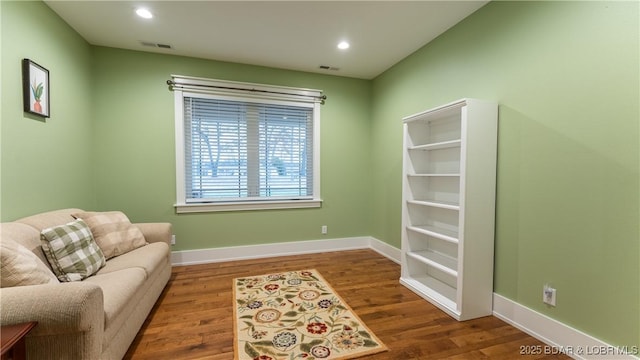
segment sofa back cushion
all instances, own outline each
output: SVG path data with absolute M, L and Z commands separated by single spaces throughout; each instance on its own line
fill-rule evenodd
M 41 213 L 27 217 L 16 220 L 15 222 L 22 223 L 32 226 L 40 232 L 44 229 L 59 225 L 65 224 L 75 219 L 70 214 L 83 211 L 83 210 L 75 208 L 69 208 L 67 209 L 63 209 L 46 212 Z

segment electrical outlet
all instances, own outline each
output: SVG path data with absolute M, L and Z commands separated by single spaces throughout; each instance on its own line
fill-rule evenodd
M 543 288 L 543 302 L 547 304 L 552 306 L 556 306 L 556 289 L 547 284 L 545 284 Z
M 328 229 L 327 225 L 322 225 L 321 229 L 321 233 L 324 235 L 326 235 L 328 231 Z
M 171 245 L 175 245 L 176 241 L 176 236 L 174 235 L 172 235 L 171 240 Z

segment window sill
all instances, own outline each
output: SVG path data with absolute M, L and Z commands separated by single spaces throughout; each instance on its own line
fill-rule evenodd
M 189 213 L 215 212 L 232 211 L 247 211 L 258 210 L 281 209 L 312 208 L 320 208 L 322 204 L 322 199 L 312 199 L 310 200 L 271 201 L 240 202 L 218 203 L 179 204 L 175 204 L 176 213 L 180 214 Z

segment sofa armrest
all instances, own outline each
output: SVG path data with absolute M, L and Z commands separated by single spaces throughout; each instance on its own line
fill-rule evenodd
M 46 358 L 58 353 L 71 354 L 69 358 L 99 358 L 101 353 L 104 328 L 104 313 L 103 294 L 101 288 L 94 284 L 79 282 L 12 287 L 0 289 L 0 324 L 9 325 L 37 320 L 38 324 L 30 333 L 27 338 L 27 348 L 28 356 L 32 358 Z
M 134 225 L 140 229 L 148 243 L 160 242 L 164 242 L 171 246 L 172 228 L 171 223 L 135 223 Z

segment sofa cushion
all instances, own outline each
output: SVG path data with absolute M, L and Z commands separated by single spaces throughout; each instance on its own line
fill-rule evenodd
M 109 212 L 80 212 L 72 214 L 73 218 L 81 219 L 85 221 L 90 228 L 96 242 L 103 252 L 106 258 L 109 259 L 126 253 L 147 244 L 142 233 L 137 227 L 132 225 L 127 216 L 123 213 L 119 211 L 111 211 Z
M 144 287 L 146 278 L 146 274 L 144 270 L 140 268 L 129 268 L 106 274 L 97 274 L 85 280 L 84 282 L 98 285 L 103 290 L 105 319 L 105 330 L 112 326 L 117 320 L 129 302 L 136 303 L 143 294 L 141 291 Z
M 41 260 L 32 252 L 23 246 L 8 238 L 3 238 L 0 242 L 0 287 L 7 287 L 58 283 L 57 278 Z
M 42 230 L 41 236 L 42 246 L 44 252 L 55 273 L 60 281 L 79 281 L 97 272 L 101 267 L 105 265 L 105 258 L 102 252 L 93 239 L 90 229 L 80 218 L 69 223 L 49 228 Z
M 133 250 L 126 254 L 110 259 L 106 264 L 97 274 L 104 274 L 129 268 L 143 268 L 148 277 L 161 266 L 166 266 L 167 262 L 169 262 L 168 256 L 169 252 L 169 248 L 167 244 L 163 242 L 161 243 L 152 243 L 146 246 Z

